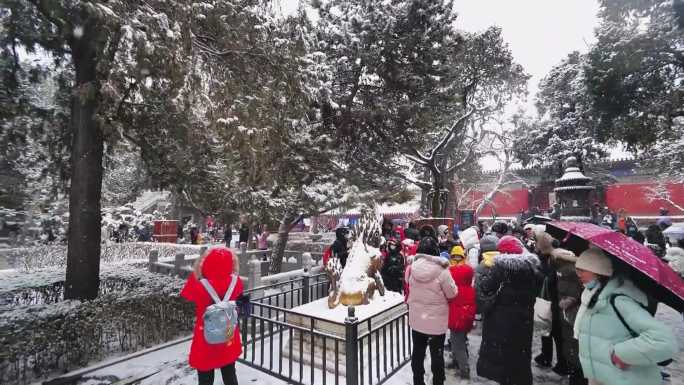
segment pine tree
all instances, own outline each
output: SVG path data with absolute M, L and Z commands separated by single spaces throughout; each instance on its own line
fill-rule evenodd
M 110 145 L 139 128 L 131 117 L 134 109 L 152 105 L 147 97 L 156 93 L 158 99 L 179 101 L 178 92 L 184 85 L 187 55 L 183 54 L 188 35 L 176 20 L 184 20 L 188 8 L 176 2 L 154 1 L 143 3 L 124 1 L 81 1 L 7 0 L 2 7 L 3 50 L 3 55 L 13 61 L 15 71 L 2 79 L 5 85 L 19 96 L 10 101 L 16 110 L 22 107 L 17 68 L 25 67 L 18 52 L 22 50 L 49 58 L 51 65 L 41 69 L 56 71 L 60 91 L 55 98 L 57 108 L 44 109 L 46 123 L 36 127 L 44 131 L 44 137 L 58 139 L 51 142 L 50 155 L 59 161 L 70 155 L 67 166 L 62 168 L 61 176 L 70 182 L 70 214 L 65 298 L 91 299 L 97 297 L 99 282 L 100 231 L 100 210 L 103 155 L 106 143 Z M 169 116 L 182 109 L 180 103 L 165 111 Z M 2 129 L 23 129 L 28 132 L 24 127 L 13 124 Z M 42 68 L 31 68 L 35 73 Z M 28 110 L 18 115 L 27 116 Z
M 601 5 L 601 25 L 596 29 L 597 42 L 589 52 L 586 73 L 590 93 L 593 99 L 593 106 L 598 117 L 598 134 L 601 141 L 619 140 L 629 147 L 643 149 L 660 140 L 673 140 L 671 134 L 676 133 L 675 125 L 679 125 L 684 117 L 684 94 L 681 88 L 681 80 L 684 75 L 684 7 L 681 1 L 660 0 L 634 1 L 602 0 Z
M 573 52 L 557 65 L 540 81 L 539 90 L 535 100 L 538 116 L 521 120 L 514 147 L 517 158 L 526 166 L 549 166 L 560 171 L 564 160 L 573 155 L 583 163 L 604 157 L 608 154 L 597 141 L 597 119 L 594 113 L 585 75 L 586 57 L 577 52 Z

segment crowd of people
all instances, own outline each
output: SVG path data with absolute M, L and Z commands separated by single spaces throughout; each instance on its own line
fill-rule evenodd
M 474 374 L 504 385 L 529 385 L 533 383 L 532 364 L 551 368 L 571 385 L 658 385 L 666 375 L 661 366 L 678 354 L 677 340 L 668 326 L 654 317 L 656 304 L 604 250 L 591 246 L 578 255 L 566 249 L 540 225 L 528 224 L 521 230 L 500 221 L 490 227 L 482 224 L 461 230 L 456 227 L 426 225 L 419 228 L 411 222 L 406 227 L 385 222 L 382 227 L 383 238 L 381 275 L 387 290 L 403 293 L 406 300 L 413 343 L 411 362 L 414 385 L 425 385 L 425 358 L 429 349 L 433 385 L 443 385 L 453 369 L 460 378 L 467 379 L 474 375 L 469 363 L 469 334 L 479 321 L 483 333 Z M 226 296 L 240 308 L 247 306 L 250 300 L 243 295 L 241 282 L 233 289 L 235 257 L 228 248 L 212 248 L 198 261 L 181 294 L 196 305 L 196 321 L 189 364 L 198 371 L 199 384 L 213 383 L 214 369 L 220 369 L 225 384 L 237 384 L 234 366 L 241 350 L 239 331 L 235 330 L 228 341 L 217 345 L 207 342 L 207 313 L 213 302 L 207 283 L 214 289 L 216 298 Z M 541 336 L 541 352 L 532 352 L 538 297 L 546 300 L 550 317 L 548 335 Z M 349 256 L 350 230 L 344 227 L 336 229 L 336 238 L 329 251 L 344 267 Z
M 603 250 L 591 247 L 578 255 L 561 247 L 561 243 L 545 231 L 545 226 L 530 224 L 521 229 L 504 222 L 496 222 L 490 227 L 483 224 L 460 231 L 456 228 L 424 226 L 419 229 L 412 223 L 406 227 L 387 224 L 383 227 L 383 235 L 388 240 L 383 248 L 385 264 L 380 272 L 388 290 L 403 291 L 409 308 L 409 323 L 414 341 L 411 364 L 415 385 L 425 384 L 424 359 L 429 348 L 433 385 L 444 384 L 447 369 L 455 369 L 459 378 L 470 378 L 468 336 L 478 319 L 481 323 L 482 337 L 475 371 L 478 376 L 506 385 L 528 385 L 533 383 L 532 364 L 549 368 L 573 385 L 595 385 L 660 384 L 668 374 L 657 364 L 677 356 L 678 348 L 672 331 L 654 317 L 656 304 L 630 278 Z M 549 304 L 549 334 L 541 337 L 541 351 L 534 355 L 532 351 L 535 305 L 539 296 Z M 450 361 L 446 363 L 444 347 L 448 336 L 448 341 Z

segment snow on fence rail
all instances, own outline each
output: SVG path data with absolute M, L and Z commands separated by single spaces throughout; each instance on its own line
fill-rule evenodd
M 321 266 L 313 267 L 314 263 L 322 258 L 322 253 L 294 251 L 285 251 L 285 257 L 283 263 L 283 272 L 271 275 L 269 273 L 271 250 L 247 250 L 244 244 L 238 253 L 239 267 L 238 272 L 250 290 L 264 284 L 272 284 L 298 276 L 309 270 L 321 271 Z M 186 279 L 192 271 L 193 266 L 198 257 L 206 251 L 207 247 L 203 246 L 198 249 L 196 254 L 187 255 L 181 252 L 176 253 L 173 257 L 165 260 L 160 260 L 158 251 L 152 249 L 148 256 L 148 264 L 150 272 L 179 276 Z

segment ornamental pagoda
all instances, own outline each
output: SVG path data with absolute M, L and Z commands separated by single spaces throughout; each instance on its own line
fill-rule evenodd
M 591 211 L 590 196 L 595 189 L 592 183 L 592 179 L 584 175 L 578 165 L 578 160 L 574 157 L 569 157 L 564 163 L 564 173 L 558 180 L 556 178 L 554 191 L 557 201 L 560 205 L 561 215 L 560 219 L 564 221 L 578 221 L 589 222 L 591 219 Z

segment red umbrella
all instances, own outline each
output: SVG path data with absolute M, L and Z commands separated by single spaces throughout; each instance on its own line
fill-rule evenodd
M 609 253 L 638 273 L 635 277 L 649 293 L 657 300 L 665 303 L 679 311 L 684 311 L 684 281 L 672 268 L 659 258 L 647 247 L 621 233 L 589 223 L 579 222 L 566 222 L 555 221 L 546 224 L 548 232 L 560 240 L 567 247 L 578 253 L 589 247 L 583 242 L 577 243 L 577 237 Z

